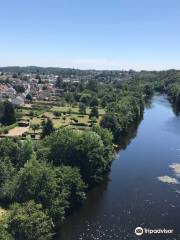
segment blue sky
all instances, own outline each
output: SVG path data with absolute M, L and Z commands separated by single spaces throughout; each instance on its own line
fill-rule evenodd
M 96 69 L 145 69 L 149 70 L 156 69 L 180 68 L 180 0 L 28 0 L 0 0 L 0 7 L 1 11 L 0 18 L 0 66 L 15 65 L 27 66 L 28 65 L 70 67 L 85 69 L 91 68 Z

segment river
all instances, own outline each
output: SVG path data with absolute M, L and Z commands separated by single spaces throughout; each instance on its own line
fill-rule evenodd
M 151 239 L 176 240 L 180 239 L 180 148 L 180 117 L 175 115 L 170 104 L 165 95 L 155 95 L 152 99 L 151 105 L 145 108 L 143 119 L 139 125 L 136 135 L 131 141 L 125 149 L 119 151 L 116 158 L 113 162 L 111 170 L 108 176 L 101 185 L 89 192 L 83 207 L 76 211 L 70 216 L 65 221 L 61 227 L 60 232 L 59 240 L 91 240 L 95 239 L 100 240 L 117 240 Z M 136 236 L 134 231 L 137 226 L 150 229 L 172 229 L 174 233 L 164 234 L 144 234 L 141 236 Z

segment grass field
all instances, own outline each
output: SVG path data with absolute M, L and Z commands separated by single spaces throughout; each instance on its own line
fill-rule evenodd
M 35 103 L 26 105 L 20 109 L 17 110 L 17 113 L 18 119 L 29 120 L 30 125 L 31 126 L 27 128 L 28 133 L 27 138 L 32 137 L 29 135 L 36 133 L 36 135 L 40 135 L 42 130 L 42 122 L 47 120 L 49 117 L 52 121 L 55 129 L 58 129 L 64 127 L 70 127 L 74 129 L 79 129 L 81 130 L 86 129 L 90 127 L 92 123 L 90 119 L 89 118 L 89 113 L 91 112 L 91 108 L 89 107 L 86 108 L 86 114 L 82 115 L 79 112 L 79 107 L 77 106 L 73 106 L 73 107 L 69 105 L 63 106 L 58 106 L 57 102 L 53 107 L 53 102 L 41 101 L 37 102 L 37 100 Z M 16 136 L 20 135 L 25 131 L 21 128 L 17 128 L 17 124 L 12 127 L 7 127 L 11 130 L 10 134 L 14 132 Z M 105 110 L 102 108 L 98 108 L 99 114 L 99 118 L 97 119 L 95 124 L 97 124 L 98 125 L 102 117 L 105 113 Z M 33 128 L 32 130 L 32 125 L 39 125 L 39 129 L 34 132 Z M 57 111 L 61 115 L 56 115 Z M 0 130 L 4 131 L 4 127 L 3 129 L 0 129 Z M 18 129 L 19 129 L 19 133 L 18 134 Z

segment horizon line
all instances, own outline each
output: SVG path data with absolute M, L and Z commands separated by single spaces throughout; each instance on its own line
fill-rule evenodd
M 106 69 L 90 68 L 86 68 L 82 69 L 84 68 L 72 67 L 67 67 L 53 66 L 49 66 L 27 65 L 6 65 L 4 66 L 0 66 L 0 68 L 12 68 L 16 67 L 23 68 L 33 67 L 38 68 L 45 68 L 43 69 L 52 68 L 67 69 L 71 69 L 83 71 L 128 71 L 141 72 L 145 71 L 150 72 L 169 71 L 171 70 L 180 71 L 180 69 L 176 68 L 157 69 L 159 70 L 155 69 L 148 70 L 146 69 L 136 70 L 132 68 L 126 69 Z

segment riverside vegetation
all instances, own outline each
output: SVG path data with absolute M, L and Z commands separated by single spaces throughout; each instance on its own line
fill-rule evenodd
M 5 210 L 1 217 L 0 224 L 0 235 L 2 240 L 49 240 L 55 238 L 56 226 L 69 214 L 76 208 L 80 207 L 86 197 L 86 191 L 101 182 L 104 176 L 110 169 L 113 158 L 114 146 L 128 133 L 128 129 L 142 117 L 145 101 L 149 97 L 156 91 L 166 92 L 169 96 L 172 102 L 177 106 L 179 105 L 179 86 L 180 77 L 179 72 L 174 70 L 165 72 L 146 72 L 134 73 L 131 80 L 120 82 L 104 79 L 100 81 L 92 80 L 85 82 L 81 82 L 75 85 L 71 83 L 63 87 L 59 81 L 60 88 L 64 88 L 64 101 L 69 101 L 74 102 L 79 105 L 79 111 L 83 114 L 87 107 L 92 107 L 89 116 L 91 120 L 91 126 L 83 129 L 74 129 L 69 126 L 58 129 L 54 128 L 53 123 L 50 118 L 42 127 L 41 139 L 35 141 L 29 140 L 21 140 L 17 138 L 5 138 L 0 141 L 0 201 Z M 103 108 L 105 112 L 98 121 L 99 115 L 98 107 Z M 2 118 L 4 122 L 7 118 L 6 111 L 2 111 Z M 12 106 L 10 106 L 12 114 Z

